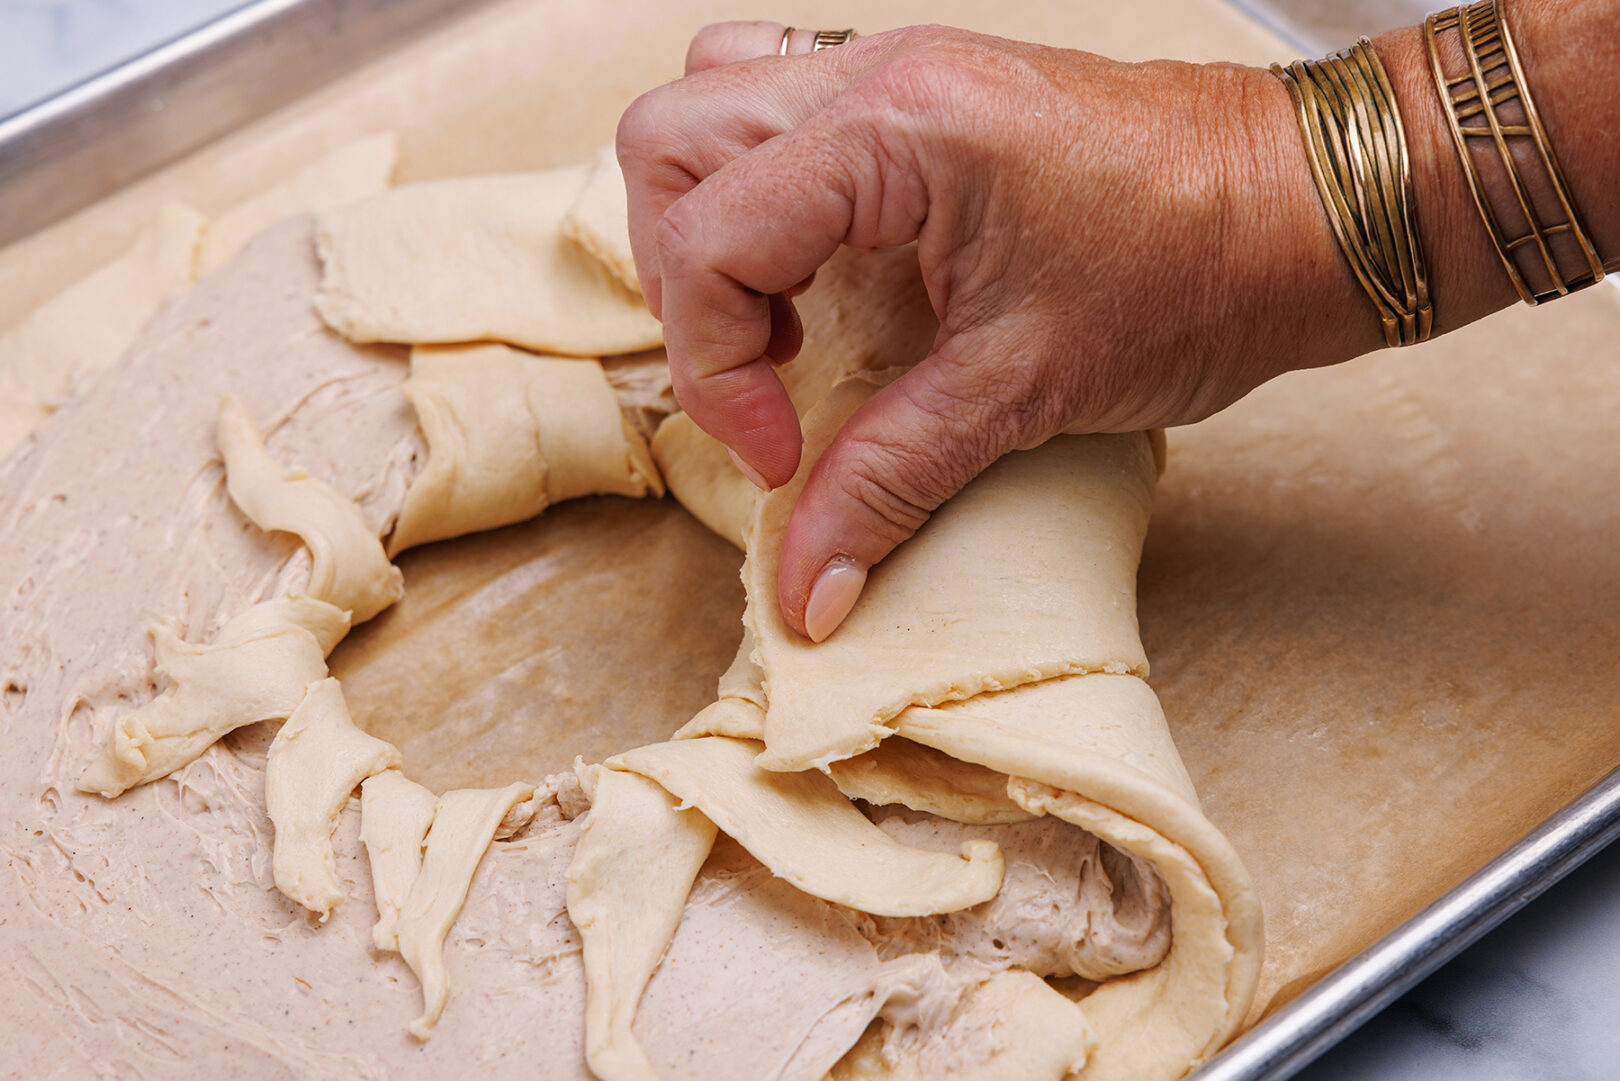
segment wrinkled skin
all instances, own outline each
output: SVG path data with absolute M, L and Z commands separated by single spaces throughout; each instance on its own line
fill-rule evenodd
M 722 441 L 762 488 L 785 484 L 800 463 L 799 421 L 772 366 L 796 355 L 803 334 L 791 301 L 840 245 L 880 249 L 913 243 L 941 329 L 930 356 L 856 412 L 812 472 L 785 535 L 778 597 L 788 625 L 819 640 L 844 618 L 870 567 L 916 530 L 931 511 L 999 456 L 1066 431 L 1124 431 L 1198 421 L 1285 370 L 1337 362 L 1383 345 L 1378 323 L 1339 250 L 1310 177 L 1287 90 L 1265 70 L 1226 64 L 1118 63 L 1098 56 L 936 27 L 913 27 L 864 38 L 810 55 L 804 31 L 779 58 L 780 24 L 730 23 L 706 27 L 690 45 L 687 77 L 642 96 L 622 118 L 617 143 L 628 186 L 632 244 L 649 306 L 663 319 L 677 398 L 699 425 Z M 1440 330 L 1511 302 L 1500 281 L 1465 290 L 1454 267 L 1494 265 L 1432 102 L 1406 110 L 1426 243 L 1444 248 L 1433 270 Z M 1420 41 L 1408 30 L 1378 42 L 1401 96 L 1417 99 L 1426 74 Z

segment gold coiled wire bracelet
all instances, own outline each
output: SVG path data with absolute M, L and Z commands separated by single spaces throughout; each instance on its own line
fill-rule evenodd
M 1425 22 L 1425 39 L 1432 73 L 1477 208 L 1511 282 L 1525 304 L 1535 305 L 1595 284 L 1605 276 L 1603 264 L 1577 210 L 1525 80 L 1513 39 L 1499 0 L 1484 1 L 1430 15 Z M 1442 53 L 1444 44 L 1452 60 L 1461 52 L 1461 71 L 1448 76 Z M 1527 152 L 1515 154 L 1515 145 Z
M 1313 178 L 1340 246 L 1357 279 L 1375 305 L 1388 346 L 1407 345 L 1429 339 L 1433 320 L 1426 265 L 1418 238 L 1405 133 L 1388 76 L 1369 39 L 1363 37 L 1348 49 L 1316 61 L 1299 60 L 1286 67 L 1274 64 L 1270 70 L 1290 89 Z

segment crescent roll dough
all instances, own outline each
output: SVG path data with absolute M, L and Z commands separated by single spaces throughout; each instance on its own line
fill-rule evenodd
M 1021 864 L 992 903 L 938 918 L 940 934 L 980 930 L 1036 905 L 1043 937 L 1073 918 L 1091 931 L 1013 956 L 1000 949 L 1014 938 L 996 931 L 990 958 L 1039 970 L 991 972 L 952 1015 L 920 1024 L 918 1039 L 890 1046 L 900 1020 L 867 1034 L 832 1076 L 904 1080 L 924 1076 L 1078 1078 L 1088 1081 L 1173 1081 L 1219 1048 L 1237 1029 L 1254 995 L 1262 945 L 1262 915 L 1246 873 L 1227 841 L 1203 816 L 1146 673 L 1135 617 L 1135 572 L 1162 450 L 1148 434 L 1060 437 L 1035 450 L 1007 456 L 946 504 L 918 534 L 874 571 L 862 599 L 838 633 L 818 646 L 793 637 L 780 622 L 774 588 L 781 534 L 804 474 L 845 418 L 874 393 L 885 377 L 861 375 L 840 382 L 806 420 L 807 455 L 798 481 L 765 497 L 747 537 L 748 632 L 715 702 L 679 732 L 685 739 L 619 755 L 608 764 L 641 772 L 708 816 L 776 872 L 815 894 L 875 913 L 885 883 L 861 883 L 859 859 L 815 857 L 814 839 L 834 832 L 811 821 L 791 831 L 822 878 L 794 878 L 766 845 L 745 837 L 756 822 L 786 823 L 788 813 L 748 810 L 749 768 L 761 777 L 778 774 L 834 819 L 834 803 L 858 818 L 848 795 L 1013 832 L 1067 823 L 1096 854 L 1103 871 L 1086 859 L 1073 886 L 1050 880 L 1051 866 Z M 1047 1018 L 1007 1032 L 1017 1045 L 969 1067 L 937 1056 L 959 1024 L 988 1023 L 1015 1003 L 1019 1018 Z M 1076 1004 L 1054 994 L 1037 977 L 1067 970 L 1102 982 Z M 892 878 L 926 911 L 933 884 L 913 872 L 894 872 Z M 1100 907 L 1059 915 L 1040 894 L 1051 887 Z M 899 839 L 934 828 L 924 821 L 887 830 Z M 882 933 L 904 937 L 900 923 Z
M 299 536 L 311 553 L 312 565 L 308 590 L 311 595 L 351 612 L 354 623 L 364 622 L 397 601 L 403 593 L 402 573 L 390 563 L 375 533 L 366 524 L 356 503 L 298 468 L 285 469 L 268 456 L 259 433 L 244 408 L 229 395 L 221 401 L 217 430 L 218 445 L 225 464 L 227 487 L 232 500 L 259 529 L 290 532 Z
M 327 678 L 311 683 L 298 705 L 280 729 L 269 748 L 265 774 L 265 798 L 268 815 L 275 827 L 271 858 L 276 885 L 282 893 L 324 918 L 344 897 L 337 879 L 332 831 L 354 788 L 371 775 L 401 766 L 400 752 L 391 744 L 367 734 L 354 725 L 337 679 Z
M 563 234 L 603 264 L 626 289 L 640 297 L 641 292 L 628 233 L 626 185 L 613 145 L 599 148 L 595 165 L 585 186 L 569 210 L 562 224 Z
M 600 1081 L 656 1081 L 656 1075 L 631 1028 L 640 998 L 676 931 L 688 893 L 716 838 L 716 826 L 696 808 L 685 807 L 656 782 L 634 773 L 598 767 L 586 767 L 592 805 L 568 871 L 567 910 L 581 937 L 588 991 L 585 1024 L 587 1065 Z
M 655 781 L 686 806 L 693 806 L 780 877 L 810 895 L 877 915 L 912 916 L 958 911 L 991 899 L 1000 887 L 1003 871 L 1002 856 L 994 842 L 972 839 L 961 844 L 960 856 L 908 847 L 895 841 L 865 818 L 828 778 L 815 773 L 780 774 L 760 769 L 755 761 L 761 747 L 755 742 L 721 737 L 707 737 L 646 746 L 608 759 L 609 768 L 633 771 Z
M 426 841 L 422 865 L 401 912 L 398 929 L 399 952 L 422 983 L 424 1013 L 411 1023 L 410 1031 L 417 1039 L 426 1040 L 443 1012 L 449 993 L 443 957 L 444 941 L 465 901 L 474 874 L 503 819 L 512 808 L 533 795 L 533 785 L 517 782 L 499 789 L 453 790 L 440 797 Z
M 894 734 L 1007 776 L 1007 796 L 1027 813 L 1059 817 L 1154 867 L 1169 893 L 1172 945 L 1160 964 L 1106 981 L 1080 1004 L 1100 1041 L 1080 1076 L 1088 1081 L 1173 1079 L 1218 1049 L 1236 1030 L 1254 994 L 1262 945 L 1262 916 L 1247 874 L 1225 838 L 1203 816 L 1146 674 L 1135 618 L 1135 571 L 1157 472 L 1156 449 L 1146 433 L 1126 436 L 1066 436 L 1002 459 L 939 510 L 921 531 L 876 569 L 851 617 L 829 641 L 815 647 L 786 632 L 773 599 L 780 537 L 803 478 L 765 498 L 751 535 L 745 576 L 762 685 L 767 690 L 762 765 L 772 768 L 826 767 Z M 842 382 L 807 420 L 808 464 L 850 413 L 876 391 L 873 379 Z
M 255 605 L 228 622 L 208 645 L 183 642 L 171 627 L 155 624 L 150 630 L 156 654 L 155 670 L 173 681 L 174 685 L 135 712 L 117 721 L 106 749 L 80 776 L 79 790 L 112 798 L 132 787 L 163 777 L 195 759 L 226 733 L 250 723 L 287 717 L 299 705 L 309 684 L 326 676 L 325 656 L 349 629 L 349 615 L 332 605 L 306 596 L 291 596 Z
M 787 628 L 775 600 L 781 536 L 809 469 L 763 498 L 743 574 L 749 598 L 744 622 L 752 631 L 770 695 L 765 718 L 766 769 L 821 768 L 875 747 L 907 706 L 959 699 L 1069 673 L 1095 671 L 1147 674 L 1136 618 L 1135 578 L 1157 472 L 1146 434 L 1055 438 L 1037 449 L 1008 454 L 937 510 L 920 532 L 873 569 L 861 600 L 832 638 L 816 646 Z M 859 375 L 841 382 L 806 419 L 806 462 L 813 462 L 849 415 L 878 389 L 878 381 Z
M 606 266 L 562 235 L 563 220 L 586 187 L 592 167 L 585 165 L 548 172 L 449 179 L 400 187 L 317 218 L 317 243 L 324 270 L 316 309 L 329 326 L 355 342 L 448 343 L 494 340 L 546 352 L 593 357 L 642 351 L 662 344 L 662 326 Z
M 490 529 L 531 518 L 553 503 L 587 494 L 662 495 L 663 485 L 642 436 L 624 418 L 600 364 L 593 360 L 539 356 L 498 345 L 414 349 L 410 376 L 403 389 L 415 408 L 429 447 L 429 459 L 409 488 L 389 546 L 390 554 L 427 542 Z
M 367 852 L 372 874 L 373 891 L 379 918 L 373 929 L 373 943 L 377 950 L 398 950 L 398 926 L 408 894 L 421 868 L 423 843 L 434 818 L 438 799 L 429 789 L 406 778 L 400 770 L 390 769 L 370 776 L 362 783 L 361 838 Z

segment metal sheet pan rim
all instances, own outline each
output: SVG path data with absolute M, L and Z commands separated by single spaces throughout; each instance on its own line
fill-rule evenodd
M 1189 1081 L 1283 1081 L 1608 844 L 1620 838 L 1620 771 L 1618 767 L 1482 868 L 1250 1030 L 1197 1071 Z M 203 66 L 214 78 L 246 44 L 271 52 L 264 63 L 307 68 L 298 37 L 263 33 L 281 19 L 348 6 L 366 9 L 338 21 L 343 46 L 370 54 L 374 46 L 401 41 L 398 18 L 389 18 L 386 5 L 345 5 L 344 0 L 254 0 L 193 31 L 0 120 L 0 163 L 15 162 L 32 148 L 96 131 L 98 120 L 125 116 L 180 66 Z M 1307 49 L 1292 21 L 1268 17 L 1258 0 L 1226 0 L 1243 13 Z M 0 246 L 50 224 L 54 217 L 10 223 Z M 471 7 L 456 0 L 417 2 L 416 26 L 430 22 L 421 9 Z M 0 207 L 5 206 L 7 184 L 26 174 L 27 165 L 0 171 Z M 142 163 L 138 176 L 168 164 L 168 158 Z M 240 126 L 282 103 L 272 101 L 260 113 L 235 117 Z M 197 85 L 175 79 L 170 90 L 179 95 Z M 327 80 L 343 73 L 336 69 L 323 73 Z

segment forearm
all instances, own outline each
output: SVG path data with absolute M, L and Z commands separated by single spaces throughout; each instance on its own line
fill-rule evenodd
M 1245 126 L 1248 143 L 1231 173 L 1232 199 L 1268 208 L 1265 214 L 1240 217 L 1250 224 L 1253 265 L 1232 276 L 1264 299 L 1257 309 L 1273 311 L 1269 337 L 1278 370 L 1334 363 L 1384 346 L 1378 319 L 1337 244 L 1312 178 L 1290 95 L 1278 79 L 1257 69 L 1215 68 L 1209 78 L 1235 81 L 1246 102 Z M 1620 152 L 1620 60 L 1620 0 L 1509 0 L 1504 13 L 1518 47 L 1525 82 L 1537 105 L 1570 192 L 1596 248 L 1611 270 L 1620 267 Z M 1432 73 L 1421 25 L 1381 34 L 1374 43 L 1391 81 L 1406 132 L 1418 235 L 1428 266 L 1436 335 L 1453 330 L 1519 301 L 1475 204 Z M 1534 168 L 1523 169 L 1537 205 L 1544 208 L 1552 196 Z M 1495 199 L 1514 196 L 1498 184 L 1487 193 Z

